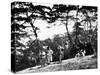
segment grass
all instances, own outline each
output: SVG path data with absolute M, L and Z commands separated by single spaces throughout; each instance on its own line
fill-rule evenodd
M 35 68 L 34 70 L 34 66 L 32 69 L 31 67 L 31 71 L 29 68 L 25 70 L 18 72 L 19 73 L 27 73 L 40 72 L 47 72 L 60 71 L 72 70 L 76 70 L 87 69 L 96 69 L 97 67 L 97 58 L 92 58 L 92 55 L 89 56 L 88 56 L 77 58 L 67 59 L 69 60 L 63 60 L 62 63 L 56 63 L 52 62 L 54 63 L 41 68 Z

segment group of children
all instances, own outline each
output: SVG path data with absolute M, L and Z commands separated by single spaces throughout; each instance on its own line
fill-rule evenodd
M 48 46 L 44 47 L 45 50 L 41 50 L 39 54 L 41 67 L 45 67 L 43 66 L 50 64 L 53 60 L 53 55 L 54 53 L 52 49 Z M 58 54 L 59 58 L 59 62 L 61 62 L 64 51 L 63 53 L 62 49 L 63 51 L 63 47 L 59 46 L 58 49 L 59 56 Z
M 41 67 L 45 66 L 47 64 L 51 64 L 49 63 L 53 60 L 52 55 L 53 54 L 53 50 L 50 49 L 50 47 L 45 47 L 45 50 L 41 50 L 39 54 Z
M 75 57 L 78 58 L 76 57 L 81 57 L 85 56 L 86 52 L 87 51 L 82 49 L 79 51 L 78 52 Z

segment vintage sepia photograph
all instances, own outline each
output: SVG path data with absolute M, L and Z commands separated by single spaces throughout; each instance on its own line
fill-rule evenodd
M 96 6 L 79 5 L 63 4 L 42 3 L 30 2 L 22 2 L 16 1 L 11 3 L 11 68 L 12 72 L 20 74 L 21 73 L 27 73 L 46 72 L 63 71 L 74 70 L 78 70 L 93 69 L 97 69 L 98 67 L 98 42 L 98 15 L 98 7 Z

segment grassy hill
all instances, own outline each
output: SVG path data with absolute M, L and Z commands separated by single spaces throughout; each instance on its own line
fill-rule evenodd
M 69 59 L 65 60 L 62 61 L 62 63 L 52 62 L 51 64 L 41 68 L 40 66 L 32 67 L 19 72 L 16 73 L 27 73 L 40 72 L 46 72 L 59 71 L 73 70 L 86 69 L 96 69 L 97 67 L 97 58 L 93 58 L 93 55 L 89 55 L 89 56 L 82 57 Z

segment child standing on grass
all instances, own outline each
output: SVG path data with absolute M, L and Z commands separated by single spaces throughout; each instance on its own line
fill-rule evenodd
M 48 50 L 47 53 L 47 64 L 50 64 L 51 60 L 52 62 L 53 60 L 52 56 L 53 52 L 50 48 L 49 46 L 47 49 Z
M 46 52 L 42 50 L 39 54 L 40 58 L 40 63 L 41 67 L 44 67 L 46 62 Z
M 64 48 L 60 46 L 58 46 L 58 55 L 59 61 L 61 64 L 62 61 L 62 57 L 63 59 L 64 51 L 63 53 Z

